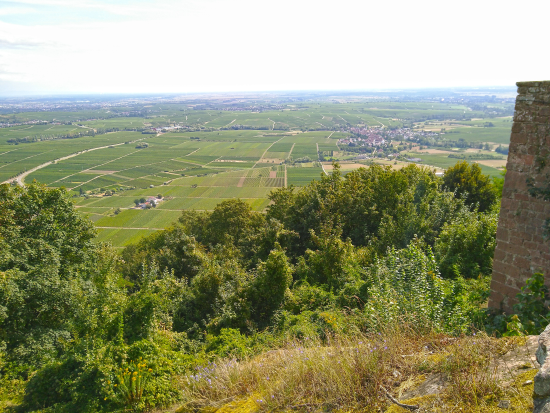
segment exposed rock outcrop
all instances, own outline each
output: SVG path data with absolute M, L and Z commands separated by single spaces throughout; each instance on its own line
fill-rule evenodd
M 539 337 L 539 346 L 536 352 L 537 361 L 542 366 L 534 379 L 534 413 L 550 413 L 550 360 L 548 357 L 548 350 L 550 347 L 550 325 L 548 325 L 544 331 Z

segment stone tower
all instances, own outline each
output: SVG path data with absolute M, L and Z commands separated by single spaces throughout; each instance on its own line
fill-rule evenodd
M 546 219 L 550 218 L 550 202 L 530 196 L 527 180 L 534 179 L 535 187 L 547 186 L 550 181 L 550 81 L 519 82 L 509 152 L 497 233 L 497 243 L 494 258 L 489 307 L 499 308 L 510 311 L 516 296 L 527 279 L 535 272 L 542 272 L 545 276 L 546 284 L 550 285 L 550 241 L 543 238 L 543 226 Z

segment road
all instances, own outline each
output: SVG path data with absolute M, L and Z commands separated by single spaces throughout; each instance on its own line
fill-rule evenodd
M 101 149 L 105 149 L 111 147 L 118 146 L 126 144 L 124 143 L 113 144 L 84 150 L 70 155 L 52 160 L 37 166 L 20 174 L 16 178 L 9 179 L 1 183 L 11 183 L 15 181 L 18 185 L 23 186 L 25 178 L 32 173 L 38 170 L 46 167 L 56 162 L 72 158 L 85 153 Z M 130 142 L 130 143 L 134 143 L 142 140 L 147 138 L 144 138 Z M 155 136 L 159 136 L 162 134 L 160 133 Z

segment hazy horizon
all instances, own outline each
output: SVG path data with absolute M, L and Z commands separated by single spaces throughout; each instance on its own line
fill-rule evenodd
M 167 92 L 146 92 L 142 93 L 136 92 L 92 92 L 88 93 L 84 92 L 76 92 L 69 91 L 57 93 L 43 92 L 4 93 L 0 89 L 0 99 L 27 99 L 38 98 L 42 99 L 49 98 L 55 99 L 72 98 L 97 98 L 101 97 L 110 98 L 132 98 L 173 97 L 185 96 L 194 97 L 205 96 L 212 97 L 217 95 L 224 96 L 229 96 L 242 95 L 246 96 L 255 95 L 273 95 L 277 96 L 284 95 L 315 95 L 340 96 L 366 94 L 387 94 L 407 93 L 452 92 L 461 93 L 479 91 L 479 93 L 492 92 L 509 94 L 515 96 L 516 92 L 516 85 L 476 86 L 446 87 L 406 88 L 337 89 L 323 89 L 301 90 L 297 89 L 291 90 L 241 90 L 229 91 Z

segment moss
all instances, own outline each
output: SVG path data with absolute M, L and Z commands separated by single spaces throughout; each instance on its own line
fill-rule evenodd
M 226 404 L 216 411 L 216 413 L 253 413 L 259 411 L 258 400 L 261 400 L 260 396 L 254 395 L 244 399 L 240 400 Z
M 414 390 L 416 388 L 426 380 L 426 376 L 424 375 L 420 375 L 418 376 L 414 376 L 410 377 L 399 385 L 399 387 L 396 392 L 400 398 L 402 394 L 410 390 Z
M 437 395 L 427 395 L 414 398 L 402 401 L 399 403 L 410 405 L 417 405 L 423 407 L 430 405 L 437 397 Z M 388 408 L 385 413 L 410 413 L 410 410 L 401 407 L 394 404 Z
M 199 411 L 202 413 L 254 413 L 260 411 L 259 404 L 259 400 L 262 400 L 262 398 L 256 394 L 245 398 L 230 402 L 224 405 L 218 409 L 208 408 L 204 408 Z M 175 413 L 185 413 L 197 411 L 194 409 L 189 409 L 183 406 L 175 411 Z
M 520 374 L 515 378 L 512 387 L 516 390 L 516 394 L 512 403 L 520 404 L 525 406 L 529 412 L 532 410 L 533 406 L 532 402 L 534 390 L 534 378 L 538 371 L 538 369 L 531 369 Z M 526 385 L 525 383 L 530 381 L 531 383 Z

